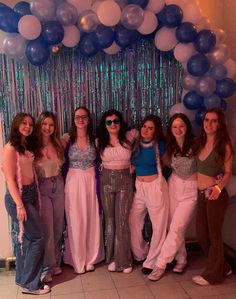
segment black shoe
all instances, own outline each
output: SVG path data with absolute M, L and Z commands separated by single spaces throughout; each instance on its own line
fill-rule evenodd
M 143 274 L 148 275 L 154 270 L 150 268 L 143 267 L 141 270 Z
M 135 260 L 134 258 L 133 263 L 135 265 L 142 265 L 145 260 L 146 259 L 142 260 Z

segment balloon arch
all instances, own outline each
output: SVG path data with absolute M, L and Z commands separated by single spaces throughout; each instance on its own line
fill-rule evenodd
M 184 71 L 182 83 L 183 90 L 181 103 L 176 104 L 170 108 L 170 115 L 176 112 L 183 112 L 199 124 L 206 109 L 214 107 L 218 107 L 225 110 L 227 106 L 225 99 L 233 95 L 236 90 L 236 85 L 233 78 L 236 72 L 236 63 L 230 58 L 229 49 L 225 43 L 226 35 L 222 29 L 211 30 L 210 21 L 201 15 L 201 10 L 195 0 L 58 0 L 32 0 L 31 3 L 23 1 L 18 2 L 13 9 L 0 2 L 0 28 L 4 33 L 4 38 L 0 47 L 5 54 L 19 61 L 27 59 L 29 63 L 39 66 L 47 62 L 51 53 L 58 53 L 62 47 L 75 48 L 78 55 L 89 57 L 96 55 L 99 51 L 103 51 L 109 55 L 113 55 L 135 43 L 143 36 L 152 36 L 156 47 L 161 51 L 172 51 L 176 60 L 182 64 Z

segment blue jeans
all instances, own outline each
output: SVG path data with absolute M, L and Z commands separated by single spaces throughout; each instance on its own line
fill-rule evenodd
M 64 219 L 64 207 L 65 203 L 64 194 L 64 182 L 62 176 L 58 175 L 59 176 L 55 176 L 47 178 L 41 178 L 39 181 L 39 189 L 41 196 L 42 209 L 41 213 L 41 217 L 42 227 L 44 232 L 45 242 L 44 269 L 44 273 L 52 271 L 53 267 L 60 266 L 61 260 L 61 244 L 63 231 Z
M 35 184 L 22 186 L 22 200 L 26 210 L 27 216 L 27 221 L 24 221 L 23 225 L 24 225 L 23 243 L 21 244 L 17 241 L 15 248 L 16 260 L 16 283 L 22 287 L 31 290 L 36 290 L 40 288 L 42 284 L 40 280 L 43 266 L 44 248 L 44 239 L 42 230 L 41 223 L 38 211 L 38 199 L 37 192 Z M 9 192 L 7 191 L 5 198 L 5 203 L 6 209 L 11 218 L 12 222 L 18 225 L 16 205 Z

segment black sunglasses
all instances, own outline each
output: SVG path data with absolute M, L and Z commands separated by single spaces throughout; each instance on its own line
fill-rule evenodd
M 113 119 L 115 120 L 106 120 L 105 122 L 106 126 L 111 126 L 112 124 L 113 123 L 117 125 L 118 125 L 120 124 L 120 120 L 117 118 Z

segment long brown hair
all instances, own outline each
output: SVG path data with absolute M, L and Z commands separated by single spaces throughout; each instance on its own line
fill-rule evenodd
M 220 162 L 224 162 L 226 154 L 226 145 L 230 146 L 231 155 L 233 155 L 233 148 L 232 144 L 227 128 L 225 117 L 223 110 L 217 108 L 213 108 L 208 110 L 207 110 L 204 115 L 201 127 L 201 131 L 199 136 L 196 141 L 196 150 L 198 154 L 202 149 L 203 149 L 206 144 L 207 139 L 207 135 L 204 129 L 204 121 L 208 113 L 213 113 L 217 115 L 218 123 L 219 124 L 218 129 L 215 136 L 214 149 L 217 151 L 219 159 Z
M 50 137 L 52 144 L 56 151 L 57 155 L 59 159 L 64 160 L 64 149 L 60 139 L 60 135 L 58 125 L 57 119 L 54 113 L 47 111 L 45 111 L 41 113 L 36 122 L 35 131 L 35 135 L 37 139 L 37 145 L 36 158 L 42 156 L 43 142 L 41 131 L 42 122 L 47 118 L 53 119 L 52 120 L 54 124 L 54 131 L 51 135 Z
M 19 131 L 19 127 L 26 117 L 30 117 L 32 119 L 33 125 L 33 130 L 35 126 L 35 121 L 31 114 L 25 113 L 18 113 L 14 118 L 11 125 L 9 137 L 9 142 L 16 150 L 18 152 L 22 154 L 24 154 L 25 150 L 27 150 L 31 151 L 35 153 L 35 143 L 34 132 L 30 135 L 25 138 L 26 142 L 26 148 L 22 145 L 21 140 L 22 142 L 21 137 L 22 137 Z

